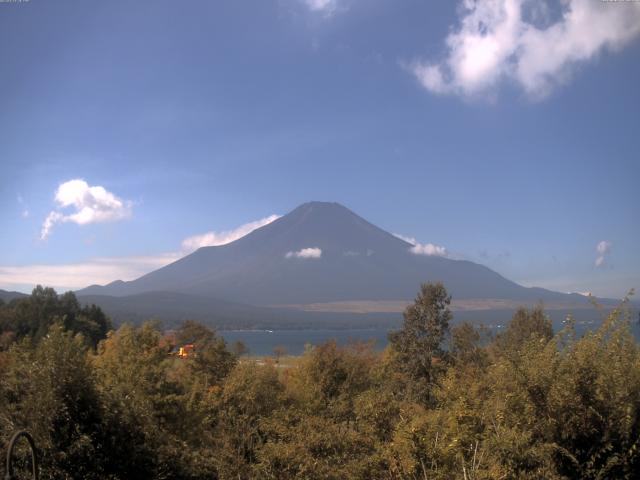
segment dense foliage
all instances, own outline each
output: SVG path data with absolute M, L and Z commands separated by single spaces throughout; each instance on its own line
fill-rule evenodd
M 263 361 L 242 357 L 243 348 L 232 353 L 212 330 L 191 321 L 168 335 L 151 322 L 139 327 L 126 325 L 113 332 L 99 308 L 79 306 L 71 293 L 59 297 L 52 290 L 37 288 L 31 297 L 0 306 L 0 440 L 3 444 L 13 430 L 26 427 L 35 437 L 42 463 L 42 479 L 140 478 L 221 479 L 453 479 L 541 478 L 554 479 L 638 478 L 640 467 L 640 348 L 629 331 L 624 304 L 610 314 L 598 329 L 577 339 L 571 321 L 555 336 L 542 308 L 518 310 L 505 332 L 495 338 L 468 324 L 450 327 L 449 297 L 442 284 L 423 284 L 414 304 L 406 310 L 404 328 L 390 335 L 390 346 L 381 354 L 365 343 L 341 347 L 332 341 L 309 349 L 302 357 Z M 175 355 L 176 346 L 194 344 L 194 354 L 183 358 Z

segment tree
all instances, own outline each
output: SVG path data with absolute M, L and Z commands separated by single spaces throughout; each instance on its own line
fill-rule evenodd
M 113 328 L 110 320 L 99 306 L 93 305 L 87 305 L 81 309 L 72 317 L 65 317 L 65 327 L 69 330 L 74 332 L 81 333 L 91 346 L 95 348 L 100 341 L 106 338 L 108 332 Z
M 33 434 L 40 454 L 42 471 L 46 473 L 46 478 L 87 479 L 105 478 L 104 469 L 107 463 L 101 443 L 103 411 L 96 387 L 94 375 L 86 354 L 86 345 L 81 336 L 65 331 L 59 323 L 49 329 L 48 335 L 35 345 L 28 339 L 19 342 L 7 353 L 0 384 L 0 431 L 3 435 L 22 428 L 29 430 Z
M 370 344 L 361 345 L 357 344 L 344 347 L 338 346 L 334 340 L 330 340 L 307 352 L 303 357 L 295 370 L 291 373 L 288 384 L 291 389 L 291 396 L 295 398 L 301 407 L 315 415 L 325 415 L 338 420 L 350 421 L 354 419 L 353 408 L 353 403 L 356 396 L 365 391 L 371 386 L 371 368 L 376 365 L 375 356 Z
M 459 364 L 472 364 L 478 366 L 482 365 L 486 359 L 486 353 L 484 349 L 480 347 L 481 338 L 481 334 L 487 332 L 483 332 L 482 327 L 478 329 L 468 322 L 465 322 L 453 328 L 451 332 L 452 339 L 451 352 L 455 362 Z
M 179 345 L 192 344 L 194 347 L 194 355 L 187 359 L 187 364 L 190 370 L 197 375 L 203 378 L 206 384 L 211 385 L 219 384 L 222 380 L 233 368 L 237 360 L 233 354 L 228 350 L 224 339 L 216 335 L 215 331 L 195 321 L 186 321 L 182 325 L 176 332 L 176 340 Z
M 418 384 L 419 396 L 424 398 L 430 385 L 434 382 L 437 372 L 441 370 L 447 355 L 443 347 L 444 341 L 449 333 L 449 324 L 452 317 L 449 307 L 451 299 L 442 283 L 422 283 L 420 291 L 415 300 L 404 312 L 404 323 L 402 329 L 389 334 L 390 347 L 393 353 L 392 357 L 394 366 Z
M 283 387 L 278 378 L 278 374 L 273 365 L 258 366 L 253 362 L 244 362 L 238 364 L 226 378 L 219 398 L 217 422 L 214 437 L 217 451 L 215 457 L 218 479 L 241 479 L 256 478 L 250 473 L 257 460 L 256 454 L 264 441 L 264 433 L 260 426 L 262 419 L 266 418 L 278 407 L 282 395 Z
M 65 330 L 75 333 L 81 333 L 87 344 L 95 348 L 100 340 L 106 338 L 106 334 L 112 327 L 110 320 L 99 307 L 93 305 L 82 307 L 72 291 L 59 296 L 54 289 L 37 285 L 29 297 L 18 299 L 1 309 L 0 322 L 0 332 L 13 332 L 17 340 L 27 336 L 38 341 L 45 336 L 53 324 L 57 322 L 61 323 Z
M 109 442 L 105 447 L 110 457 L 119 460 L 113 463 L 114 473 L 120 478 L 169 478 L 178 474 L 181 468 L 180 455 L 185 446 L 179 435 L 188 430 L 185 426 L 190 418 L 187 414 L 180 379 L 170 377 L 175 359 L 169 356 L 170 347 L 162 344 L 160 331 L 154 323 L 148 322 L 137 328 L 127 325 L 121 327 L 100 344 L 94 362 L 98 380 L 99 390 L 105 404 L 105 433 Z
M 550 319 L 544 312 L 541 304 L 530 310 L 521 306 L 515 313 L 505 332 L 497 337 L 496 341 L 496 345 L 499 350 L 504 353 L 508 351 L 515 352 L 520 351 L 529 341 L 538 341 L 547 342 L 553 338 L 553 327 Z

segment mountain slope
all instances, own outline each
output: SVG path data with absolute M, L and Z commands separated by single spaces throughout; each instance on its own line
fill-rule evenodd
M 102 295 L 78 295 L 78 300 L 83 304 L 95 304 L 100 306 L 116 325 L 128 322 L 138 324 L 150 319 L 160 320 L 165 328 L 172 328 L 180 324 L 185 320 L 195 320 L 220 329 L 298 329 L 321 328 L 396 327 L 402 317 L 398 312 L 386 313 L 310 312 L 291 309 L 260 307 L 174 292 L 147 292 L 134 295 L 117 297 Z
M 422 281 L 442 281 L 454 298 L 484 298 L 523 301 L 560 301 L 584 303 L 586 299 L 579 295 L 568 295 L 537 288 L 525 288 L 505 278 L 486 267 L 472 262 L 432 256 L 416 255 L 410 252 L 410 244 L 373 225 L 337 203 L 312 202 L 300 206 L 288 214 L 236 241 L 223 246 L 205 247 L 173 263 L 130 282 L 114 282 L 104 287 L 93 286 L 77 293 L 81 295 L 95 294 L 121 296 L 157 291 L 176 292 L 256 305 L 303 304 L 355 300 L 392 300 L 412 298 Z M 294 254 L 304 249 L 320 249 L 320 258 L 299 258 Z

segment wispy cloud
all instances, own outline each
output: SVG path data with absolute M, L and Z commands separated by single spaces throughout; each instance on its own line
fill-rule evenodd
M 593 58 L 604 49 L 619 50 L 640 35 L 640 2 L 612 2 L 577 0 L 567 0 L 554 4 L 562 10 L 559 18 L 552 19 L 548 1 L 516 0 L 464 0 L 461 6 L 459 24 L 446 38 L 446 57 L 440 62 L 417 60 L 407 66 L 426 89 L 437 94 L 455 94 L 469 97 L 490 93 L 503 81 L 515 82 L 532 98 L 544 97 L 557 85 L 566 81 L 574 67 Z
M 129 217 L 131 213 L 132 203 L 122 200 L 101 186 L 91 186 L 85 181 L 81 179 L 75 179 L 60 184 L 56 191 L 54 200 L 57 206 L 55 210 L 51 211 L 44 220 L 41 231 L 41 239 L 45 239 L 50 235 L 53 228 L 57 223 L 71 222 L 81 225 L 119 220 Z M 72 213 L 65 213 L 65 209 L 72 209 Z
M 292 251 L 288 252 L 285 256 L 287 258 L 315 259 L 320 258 L 322 254 L 322 249 L 315 247 L 308 248 L 304 248 L 298 251 Z
M 576 293 L 583 296 L 588 297 L 593 295 L 592 292 L 588 291 L 580 291 L 576 292 L 566 292 L 570 294 L 572 293 Z
M 595 267 L 603 267 L 606 262 L 606 257 L 611 253 L 612 243 L 609 241 L 603 240 L 596 245 L 596 251 L 598 255 L 595 261 Z
M 30 216 L 30 212 L 22 196 L 18 194 L 17 199 L 17 201 L 21 208 L 21 214 L 22 218 L 26 219 Z
M 53 265 L 42 264 L 18 266 L 0 266 L 0 288 L 28 290 L 37 284 L 43 284 L 61 290 L 82 288 L 92 284 L 104 284 L 109 283 L 117 279 L 130 280 L 137 278 L 153 270 L 161 267 L 178 259 L 180 255 L 171 253 L 154 256 L 136 256 L 101 258 L 93 258 L 83 262 Z
M 449 253 L 445 247 L 436 245 L 431 243 L 423 244 L 419 243 L 414 237 L 409 237 L 394 233 L 394 236 L 403 240 L 406 242 L 411 244 L 412 246 L 409 250 L 412 254 L 420 255 L 435 256 L 448 257 Z
M 418 243 L 416 239 L 414 237 L 410 237 L 395 233 L 393 233 L 394 236 L 412 245 L 416 245 Z
M 256 221 L 250 222 L 231 230 L 218 232 L 212 231 L 186 238 L 182 243 L 182 249 L 186 252 L 190 252 L 202 247 L 209 246 L 217 246 L 227 244 L 245 236 L 253 231 L 274 221 L 282 216 L 274 214 Z

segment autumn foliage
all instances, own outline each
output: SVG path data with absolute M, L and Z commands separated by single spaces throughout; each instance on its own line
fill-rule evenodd
M 470 324 L 455 325 L 448 308 L 450 299 L 442 284 L 423 284 L 414 304 L 406 310 L 403 328 L 391 334 L 388 348 L 379 353 L 369 344 L 353 344 L 342 348 L 332 341 L 312 348 L 292 363 L 259 362 L 230 351 L 221 338 L 205 326 L 189 321 L 169 337 L 152 322 L 137 327 L 126 325 L 107 333 L 108 319 L 97 309 L 81 308 L 69 296 L 58 297 L 42 289 L 32 298 L 0 307 L 0 437 L 2 444 L 15 429 L 27 428 L 35 437 L 42 463 L 42 479 L 129 479 L 133 478 L 228 479 L 557 479 L 636 478 L 640 469 L 640 347 L 631 334 L 624 302 L 595 330 L 578 338 L 571 322 L 555 335 L 542 308 L 518 310 L 506 331 L 494 337 Z M 180 342 L 193 343 L 196 354 L 182 359 L 170 354 Z

